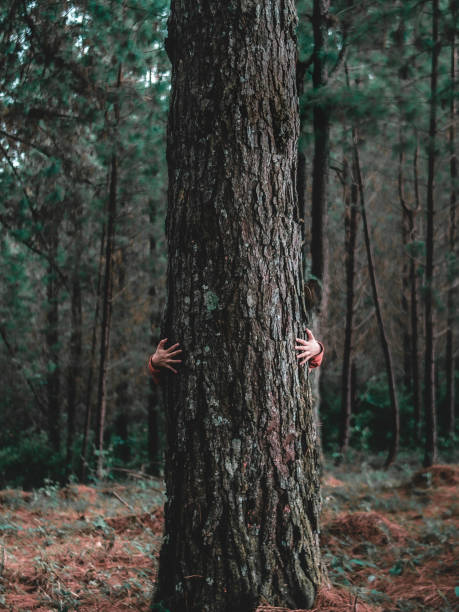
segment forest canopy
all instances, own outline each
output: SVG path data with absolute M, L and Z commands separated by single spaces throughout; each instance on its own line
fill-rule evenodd
M 116 469 L 141 469 L 160 474 L 164 445 L 164 413 L 160 395 L 146 374 L 145 361 L 158 342 L 166 291 L 166 247 L 164 233 L 167 193 L 166 131 L 171 71 L 165 48 L 169 7 L 167 0 L 2 2 L 0 46 L 0 216 L 1 233 L 0 370 L 2 390 L 0 417 L 0 481 L 3 486 L 36 487 L 47 478 L 57 481 L 117 474 Z M 379 1 L 318 3 L 298 0 L 298 82 L 300 116 L 297 220 L 303 231 L 303 275 L 326 353 L 317 389 L 323 449 L 339 460 L 351 452 L 386 453 L 398 435 L 401 449 L 422 454 L 428 437 L 427 462 L 436 449 L 447 453 L 455 441 L 454 400 L 458 376 L 456 288 L 457 284 L 457 131 L 457 2 Z M 391 355 L 399 418 L 395 421 L 378 318 L 384 321 L 385 339 Z M 362 221 L 363 198 L 380 304 L 376 306 Z M 317 142 L 327 147 L 321 158 Z M 353 340 L 345 340 L 351 325 Z

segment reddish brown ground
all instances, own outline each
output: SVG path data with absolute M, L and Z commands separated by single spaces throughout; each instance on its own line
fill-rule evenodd
M 160 483 L 146 480 L 139 483 L 98 487 L 71 486 L 59 491 L 52 487 L 30 494 L 12 490 L 0 491 L 0 608 L 14 612 L 64 610 L 112 612 L 127 610 L 147 611 L 154 580 L 163 524 L 162 499 Z M 328 569 L 328 581 L 323 587 L 316 602 L 315 612 L 410 612 L 459 610 L 459 600 L 454 591 L 459 586 L 457 537 L 459 524 L 459 503 L 458 498 L 459 468 L 454 466 L 437 466 L 400 479 L 383 476 L 379 471 L 375 482 L 370 471 L 362 474 L 344 469 L 325 479 L 322 539 L 324 559 Z M 258 608 L 258 612 L 271 612 L 284 610 L 267 606 Z

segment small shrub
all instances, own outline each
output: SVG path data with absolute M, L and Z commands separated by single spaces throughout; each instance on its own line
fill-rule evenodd
M 63 457 L 52 450 L 48 443 L 45 435 L 25 431 L 24 434 L 9 445 L 0 449 L 0 484 L 2 488 L 7 486 L 11 487 L 29 489 L 43 486 L 50 481 L 63 481 L 65 469 Z

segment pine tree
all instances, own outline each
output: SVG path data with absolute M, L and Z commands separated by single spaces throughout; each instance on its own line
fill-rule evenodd
M 167 221 L 168 253 L 168 298 L 163 336 L 182 345 L 184 361 L 180 374 L 167 376 L 166 387 L 167 442 L 166 469 L 167 496 L 165 538 L 161 552 L 157 591 L 155 595 L 156 609 L 214 611 L 253 610 L 262 599 L 278 606 L 309 607 L 313 603 L 320 580 L 318 537 L 319 488 L 317 439 L 303 371 L 298 371 L 294 351 L 295 339 L 305 326 L 300 277 L 301 235 L 295 218 L 298 114 L 295 80 L 295 5 L 289 0 L 240 3 L 234 0 L 216 6 L 200 0 L 188 6 L 172 2 L 167 48 L 173 69 L 168 135 L 169 197 Z

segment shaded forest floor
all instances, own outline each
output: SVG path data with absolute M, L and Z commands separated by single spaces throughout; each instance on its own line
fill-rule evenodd
M 160 481 L 139 478 L 130 482 L 93 487 L 72 485 L 60 490 L 52 484 L 31 494 L 15 490 L 0 491 L 0 609 L 22 612 L 30 610 L 95 611 L 147 610 L 155 575 L 163 525 L 163 491 Z M 432 611 L 448 612 L 459 609 L 459 579 L 457 570 L 459 521 L 459 466 L 439 466 L 427 471 L 415 472 L 407 466 L 385 472 L 354 462 L 352 466 L 331 469 L 325 476 L 322 527 L 323 556 L 328 569 L 330 584 L 323 588 L 316 605 L 321 612 Z M 280 610 L 266 606 L 258 611 Z

